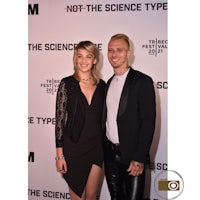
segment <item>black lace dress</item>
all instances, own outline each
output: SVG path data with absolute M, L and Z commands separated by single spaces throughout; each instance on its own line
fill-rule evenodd
M 65 179 L 69 186 L 77 195 L 81 197 L 86 184 L 89 173 L 92 166 L 94 164 L 102 168 L 103 158 L 103 154 L 102 139 L 103 135 L 102 128 L 102 116 L 104 93 L 104 89 L 105 83 L 101 80 L 97 86 L 92 98 L 91 104 L 89 105 L 84 95 L 81 91 L 78 81 L 71 76 L 66 78 L 62 79 L 57 93 L 56 106 L 56 147 L 62 147 L 63 151 L 67 164 L 67 173 L 63 175 L 64 179 Z

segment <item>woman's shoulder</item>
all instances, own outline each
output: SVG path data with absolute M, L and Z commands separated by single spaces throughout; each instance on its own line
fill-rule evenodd
M 63 82 L 66 84 L 76 84 L 74 83 L 78 82 L 74 77 L 73 75 L 69 75 L 71 76 L 63 77 L 60 82 L 62 83 Z
M 103 79 L 99 79 L 99 84 L 101 87 L 105 87 L 106 83 Z
M 100 79 L 99 82 L 98 87 L 102 90 L 104 90 L 106 85 L 106 82 L 102 79 Z
M 64 77 L 61 79 L 61 83 L 63 80 L 64 82 L 69 81 L 74 79 L 73 75 L 71 75 L 69 76 Z
M 99 79 L 99 84 L 104 84 L 105 86 L 106 82 L 102 79 Z
M 76 86 L 78 81 L 75 79 L 73 75 L 69 75 L 71 76 L 63 77 L 60 81 L 60 85 L 63 85 L 66 89 L 73 88 Z

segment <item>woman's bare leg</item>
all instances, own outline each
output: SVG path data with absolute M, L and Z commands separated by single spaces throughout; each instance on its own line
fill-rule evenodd
M 102 175 L 102 168 L 100 168 L 100 167 L 96 165 L 92 165 L 91 171 L 90 171 L 87 182 L 86 186 L 85 191 L 86 200 L 96 200 L 96 197 L 99 185 L 100 179 Z
M 69 188 L 70 198 L 72 200 L 86 200 L 85 196 L 85 192 L 84 190 L 83 194 L 81 199 L 76 193 L 75 194 L 71 188 Z

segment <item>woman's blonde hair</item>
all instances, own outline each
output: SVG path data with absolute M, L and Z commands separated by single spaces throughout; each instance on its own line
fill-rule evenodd
M 93 55 L 96 60 L 96 64 L 93 64 L 92 69 L 92 77 L 94 80 L 94 84 L 98 84 L 99 82 L 99 72 L 96 66 L 98 64 L 99 60 L 99 50 L 96 46 L 95 44 L 90 41 L 82 41 L 75 47 L 73 59 L 74 67 L 75 72 L 74 72 L 73 76 L 79 81 L 80 81 L 80 77 L 76 69 L 76 65 L 77 51 L 80 49 L 86 50 L 87 51 L 93 54 Z

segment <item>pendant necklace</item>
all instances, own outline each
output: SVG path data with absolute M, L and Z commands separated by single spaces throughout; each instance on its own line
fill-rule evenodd
M 83 81 L 87 81 L 86 82 L 90 80 L 92 78 L 90 77 L 88 78 L 84 78 L 80 79 Z

